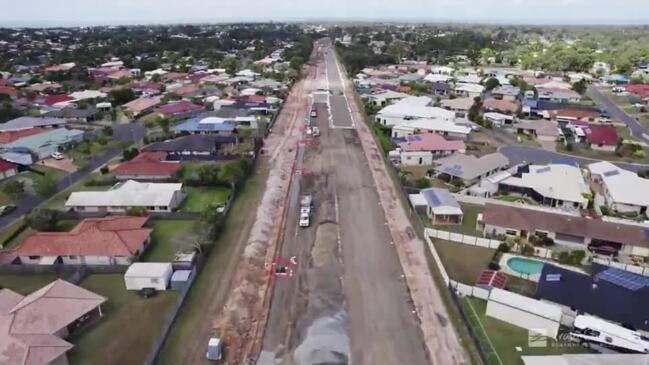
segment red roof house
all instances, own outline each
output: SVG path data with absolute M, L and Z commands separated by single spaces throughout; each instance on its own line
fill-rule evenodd
M 3 160 L 0 159 L 0 180 L 7 178 L 8 178 L 17 174 L 17 164 Z
M 611 126 L 603 125 L 589 124 L 589 126 L 584 130 L 585 134 L 585 138 L 586 142 L 590 144 L 592 148 L 600 148 L 611 149 L 611 147 L 615 149 L 619 141 L 619 136 L 616 129 Z
M 180 164 L 176 162 L 165 162 L 167 152 L 157 151 L 155 152 L 142 152 L 132 160 L 123 163 L 114 168 L 111 172 L 118 180 L 162 180 L 171 178 L 180 168 Z
M 19 89 L 18 91 L 16 88 L 9 86 L 0 85 L 0 94 L 4 94 L 9 96 L 9 97 L 13 99 L 17 97 L 18 97 L 19 93 Z
M 39 264 L 60 262 L 64 264 L 87 265 L 93 264 L 112 265 L 128 265 L 143 252 L 149 242 L 152 229 L 144 227 L 149 217 L 112 216 L 103 218 L 88 218 L 82 221 L 69 232 L 38 232 L 28 237 L 15 251 L 23 264 Z
M 70 101 L 74 99 L 68 96 L 69 95 L 61 94 L 57 94 L 55 95 L 48 95 L 44 97 L 41 103 L 42 104 L 46 105 L 51 106 L 55 104 Z
M 41 128 L 29 128 L 27 129 L 18 130 L 12 131 L 8 131 L 0 132 L 0 144 L 7 144 L 15 141 L 19 139 L 42 133 L 48 131 Z
M 176 102 L 170 103 L 162 106 L 158 108 L 158 111 L 167 117 L 186 117 L 199 112 L 205 108 L 203 106 L 192 103 L 188 101 L 182 100 Z
M 627 92 L 639 95 L 642 99 L 643 98 L 649 97 L 649 85 L 643 84 L 628 84 L 624 86 L 624 87 Z
M 489 98 L 484 101 L 483 106 L 485 110 L 501 112 L 507 114 L 516 114 L 520 107 L 520 103 L 516 101 L 505 100 L 501 100 L 493 98 Z

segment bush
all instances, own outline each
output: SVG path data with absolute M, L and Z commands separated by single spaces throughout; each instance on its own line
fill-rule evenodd
M 28 226 L 38 231 L 55 231 L 58 222 L 60 218 L 60 212 L 56 210 L 48 209 L 34 209 L 25 217 L 25 221 Z
M 101 136 L 97 138 L 97 143 L 101 145 L 106 145 L 108 142 L 107 138 L 103 136 Z
M 113 128 L 109 126 L 105 126 L 102 130 L 102 134 L 105 136 L 112 136 L 113 134 Z
M 131 216 L 146 216 L 148 213 L 147 209 L 144 207 L 131 207 L 126 210 L 126 215 Z
M 57 185 L 57 181 L 51 177 L 47 175 L 45 175 L 35 181 L 34 186 L 35 191 L 42 197 L 48 197 L 56 192 Z
M 500 270 L 500 266 L 499 263 L 495 262 L 491 262 L 488 264 L 488 268 L 489 270 L 498 271 Z
M 129 149 L 125 149 L 122 154 L 123 156 L 123 160 L 125 161 L 129 161 L 136 157 L 139 153 L 138 149 L 136 148 L 131 148 Z
M 533 256 L 534 254 L 534 247 L 531 245 L 524 245 L 522 248 L 521 253 L 525 256 Z
M 85 186 L 110 186 L 114 185 L 117 181 L 113 176 L 109 175 L 104 176 L 92 179 L 89 180 L 84 183 Z
M 503 253 L 507 253 L 510 252 L 510 247 L 504 242 L 498 246 L 497 251 L 499 251 Z
M 602 205 L 600 206 L 600 210 L 602 214 L 602 215 L 606 216 L 610 216 L 611 214 L 611 212 L 608 206 L 604 205 Z
M 85 154 L 90 154 L 91 152 L 91 148 L 90 143 L 86 142 L 83 142 L 77 146 L 77 149 L 80 153 Z
M 414 182 L 415 186 L 416 187 L 420 189 L 425 189 L 431 187 L 431 183 L 429 179 L 425 177 L 421 177 L 423 178 L 416 179 Z
M 17 199 L 23 196 L 24 192 L 24 182 L 19 180 L 13 180 L 6 182 L 2 187 L 2 191 L 6 194 L 15 199 Z
M 100 172 L 103 176 L 104 175 L 109 173 L 109 169 L 108 166 L 104 166 L 100 168 Z

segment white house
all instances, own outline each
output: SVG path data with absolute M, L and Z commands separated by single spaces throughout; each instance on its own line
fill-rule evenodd
M 454 112 L 441 108 L 429 106 L 433 99 L 424 96 L 420 97 L 415 97 L 411 96 L 403 99 L 391 105 L 386 106 L 377 113 L 376 117 L 376 121 L 386 126 L 393 126 L 401 122 L 405 119 L 416 119 L 420 118 L 437 119 L 453 121 L 456 117 Z
M 133 263 L 127 270 L 124 276 L 125 285 L 127 290 L 141 290 L 145 288 L 153 288 L 162 291 L 166 290 L 173 271 L 171 263 L 161 263 L 140 262 L 136 263 Z
M 456 95 L 461 96 L 472 98 L 476 97 L 481 96 L 485 89 L 484 86 L 478 84 L 464 83 L 458 83 L 454 90 Z
M 408 136 L 408 135 L 428 133 L 436 133 L 445 137 L 460 139 L 466 139 L 471 131 L 470 127 L 463 125 L 457 124 L 451 121 L 439 119 L 421 119 L 407 120 L 403 119 L 398 123 L 396 123 L 392 129 L 392 138 L 398 138 Z
M 398 92 L 390 90 L 387 90 L 379 92 L 367 96 L 368 101 L 377 106 L 385 106 L 392 103 L 409 97 L 409 95 L 405 93 Z
M 634 213 L 643 214 L 649 217 L 649 179 L 645 179 L 640 177 L 634 172 L 622 169 L 606 161 L 589 164 L 587 167 L 589 174 L 590 180 L 600 185 L 602 194 L 608 206 L 621 213 Z
M 128 180 L 129 181 L 117 183 L 107 191 L 92 191 L 72 192 L 66 202 L 65 206 L 79 212 L 116 212 L 123 213 L 128 209 L 134 207 L 142 207 L 151 212 L 171 212 L 180 206 L 184 199 L 185 195 L 182 190 L 182 184 L 178 183 L 147 183 Z

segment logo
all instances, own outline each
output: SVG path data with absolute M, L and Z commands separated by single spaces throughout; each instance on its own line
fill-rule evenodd
M 539 328 L 535 329 L 530 329 L 528 332 L 528 347 L 533 348 L 540 348 L 547 347 L 548 345 L 547 329 L 543 328 Z

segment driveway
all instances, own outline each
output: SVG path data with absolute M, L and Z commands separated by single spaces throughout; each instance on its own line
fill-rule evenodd
M 561 153 L 544 150 L 543 149 L 521 146 L 511 145 L 509 146 L 504 146 L 499 149 L 500 152 L 510 159 L 510 164 L 513 165 L 525 162 L 528 162 L 536 164 L 545 164 L 554 161 L 570 161 L 578 163 L 580 166 L 584 166 L 588 164 L 601 161 L 602 160 L 597 160 L 569 155 Z M 612 161 L 611 162 L 621 168 L 634 171 L 649 169 L 649 164 L 641 164 Z
M 92 159 L 89 164 L 88 169 L 81 171 L 76 171 L 69 174 L 60 181 L 57 186 L 56 194 L 66 189 L 72 185 L 88 176 L 95 170 L 107 163 L 108 161 L 121 153 L 122 149 L 118 147 L 114 147 L 108 149 L 102 154 Z M 16 203 L 17 209 L 10 213 L 0 218 L 0 229 L 3 229 L 49 198 L 45 198 L 38 196 L 27 196 Z M 145 134 L 145 128 L 136 123 L 129 123 L 115 126 L 112 138 L 119 141 L 134 143 L 140 140 Z
M 589 90 L 595 98 L 601 102 L 612 118 L 621 120 L 628 126 L 632 135 L 637 138 L 646 142 L 649 142 L 649 130 L 642 125 L 634 118 L 629 115 L 619 107 L 617 105 L 614 101 L 604 94 L 595 86 L 589 86 Z
M 72 160 L 72 159 L 66 157 L 60 160 L 58 160 L 51 158 L 44 159 L 40 163 L 45 166 L 54 168 L 62 170 L 71 173 L 77 170 L 77 169 Z

